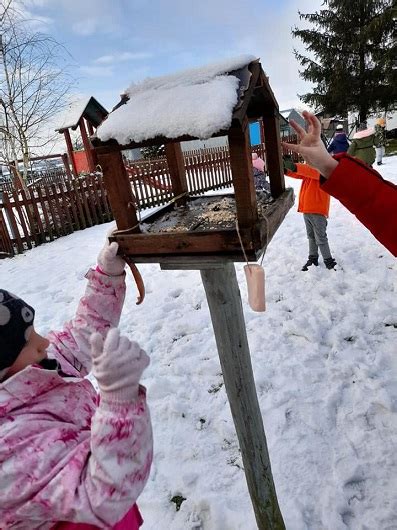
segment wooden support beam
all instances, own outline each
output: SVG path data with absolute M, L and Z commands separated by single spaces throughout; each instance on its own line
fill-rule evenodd
M 68 156 L 65 152 L 64 154 L 61 155 L 62 161 L 64 165 L 65 171 L 68 177 L 71 178 L 71 173 Z
M 130 182 L 123 162 L 122 156 L 120 151 L 116 152 L 103 154 L 98 154 L 98 160 L 102 169 L 105 188 L 106 188 L 110 204 L 118 229 L 123 230 L 129 229 L 133 232 L 140 233 L 136 212 L 135 203 L 135 199 L 133 195 Z
M 263 119 L 261 119 L 259 120 L 260 132 L 260 138 L 261 144 L 264 144 L 264 132 Z
M 272 107 L 276 107 L 278 111 L 278 104 L 274 94 L 271 88 L 269 82 L 269 78 L 265 75 L 266 74 L 262 71 L 260 75 L 260 84 L 263 90 L 262 89 L 266 103 L 269 103 Z
M 279 197 L 285 190 L 285 183 L 283 167 L 281 142 L 280 137 L 279 114 L 278 106 L 276 107 L 271 104 L 266 104 L 263 111 L 264 138 L 265 142 L 267 168 L 269 175 L 270 184 L 272 196 L 275 198 Z
M 187 184 L 186 173 L 183 154 L 180 143 L 176 142 L 177 143 L 166 144 L 165 149 L 168 165 L 174 196 L 176 197 L 180 195 L 187 194 L 188 188 Z M 178 206 L 186 203 L 186 195 L 176 200 L 176 205 Z
M 244 228 L 251 227 L 257 222 L 258 216 L 255 189 L 253 175 L 251 149 L 249 135 L 248 121 L 246 119 L 242 128 L 237 125 L 231 128 L 228 135 L 229 143 L 230 161 L 233 183 L 235 194 L 238 224 L 240 229 Z
M 286 530 L 279 507 L 273 479 L 265 434 L 255 386 L 239 288 L 233 263 L 225 263 L 222 268 L 206 269 L 200 271 L 205 290 L 212 320 L 225 385 L 241 451 L 246 479 L 259 530 Z
M 92 151 L 92 146 L 88 137 L 87 132 L 85 125 L 84 118 L 80 118 L 79 125 L 81 135 L 88 163 L 89 169 L 89 170 L 92 174 L 95 170 L 95 165 L 93 156 Z
M 258 82 L 260 82 L 261 66 L 259 62 L 253 61 L 248 67 L 251 73 L 251 77 L 249 80 L 249 87 L 245 91 L 243 95 L 242 100 L 238 106 L 237 110 L 233 111 L 233 120 L 243 123 L 245 117 L 252 97 Z
M 94 129 L 92 123 L 87 120 L 87 124 L 88 134 L 91 136 L 95 135 L 94 134 Z
M 71 163 L 73 175 L 76 176 L 78 175 L 75 160 L 73 154 L 73 147 L 70 135 L 69 129 L 65 129 L 63 132 L 64 135 L 67 148 L 69 159 Z
M 260 92 L 262 100 L 262 114 L 266 155 L 267 168 L 269 176 L 272 196 L 275 198 L 279 197 L 285 190 L 285 183 L 282 158 L 282 152 L 280 136 L 279 113 L 279 109 L 277 101 L 271 88 L 267 76 L 261 71 L 260 80 L 262 88 Z
M 98 156 L 95 150 L 91 146 L 91 152 L 93 160 L 94 170 L 95 172 L 95 169 L 98 164 Z M 90 137 L 93 137 L 95 133 L 94 128 L 91 122 L 87 120 L 86 121 L 87 126 L 88 130 L 88 133 Z M 91 139 L 90 141 L 90 145 L 92 146 Z
M 62 158 L 63 155 L 61 154 L 52 154 L 50 155 L 46 155 L 33 157 L 29 157 L 29 161 L 38 161 L 52 159 L 58 158 Z M 19 163 L 23 162 L 23 158 L 19 159 L 18 158 L 18 163 Z

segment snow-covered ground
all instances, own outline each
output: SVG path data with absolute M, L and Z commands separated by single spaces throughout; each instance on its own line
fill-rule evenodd
M 338 271 L 327 271 L 323 264 L 305 273 L 299 270 L 307 258 L 307 243 L 302 215 L 292 209 L 271 243 L 265 256 L 267 313 L 254 313 L 247 306 L 243 264 L 236 264 L 242 295 L 253 365 L 279 502 L 288 530 L 397 530 L 397 524 L 397 354 L 397 261 L 342 205 L 332 200 L 328 232 L 331 249 L 340 267 Z M 256 526 L 246 485 L 236 437 L 226 396 L 204 291 L 198 271 L 161 271 L 158 265 L 141 265 L 140 269 L 146 284 L 147 298 L 141 307 L 135 306 L 136 290 L 130 278 L 128 295 L 121 322 L 122 331 L 142 344 L 151 356 L 151 364 L 144 377 L 154 425 L 155 455 L 151 476 L 139 502 L 145 520 L 143 530 L 184 530 L 196 527 L 194 521 L 202 520 L 202 530 L 254 530 Z M 0 286 L 21 295 L 36 308 L 36 326 L 42 333 L 59 328 L 73 314 L 85 286 L 84 273 L 94 262 L 109 226 L 103 225 L 73 234 L 10 259 L 0 261 Z M 397 183 L 397 157 L 388 157 L 380 170 L 384 177 Z M 186 498 L 177 512 L 171 498 L 177 495 Z M 300 183 L 288 178 L 288 184 L 298 189 Z

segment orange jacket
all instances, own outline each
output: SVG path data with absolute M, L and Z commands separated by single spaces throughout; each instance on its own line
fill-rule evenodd
M 296 163 L 297 171 L 293 172 L 289 170 L 286 170 L 286 175 L 298 179 L 302 179 L 302 183 L 299 195 L 298 211 L 302 213 L 307 213 L 322 214 L 328 218 L 330 202 L 330 195 L 322 190 L 320 187 L 320 174 L 317 170 L 306 164 Z

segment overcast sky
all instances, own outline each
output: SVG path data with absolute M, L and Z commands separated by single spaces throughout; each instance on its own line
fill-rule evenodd
M 119 100 L 119 95 L 131 82 L 209 63 L 242 54 L 250 53 L 259 57 L 278 101 L 281 109 L 301 105 L 296 94 L 306 92 L 310 87 L 299 78 L 298 71 L 299 66 L 293 55 L 293 47 L 300 47 L 300 42 L 292 38 L 291 29 L 295 24 L 299 24 L 298 11 L 313 12 L 321 7 L 321 0 L 115 0 L 24 0 L 28 2 L 32 18 L 41 21 L 41 29 L 52 35 L 67 48 L 71 55 L 74 73 L 78 81 L 76 92 L 82 95 L 93 95 L 108 109 Z

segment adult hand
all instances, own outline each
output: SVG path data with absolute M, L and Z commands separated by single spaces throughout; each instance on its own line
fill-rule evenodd
M 303 111 L 302 115 L 308 125 L 308 130 L 307 132 L 293 120 L 288 121 L 296 132 L 300 141 L 299 145 L 282 142 L 282 146 L 286 149 L 300 154 L 310 166 L 315 168 L 327 179 L 338 164 L 327 151 L 321 139 L 321 124 L 315 115 L 307 111 Z
M 131 341 L 126 336 L 120 336 L 118 328 L 111 328 L 108 333 L 105 340 L 99 333 L 93 333 L 90 338 L 92 359 L 93 363 L 93 373 L 98 383 L 102 398 L 124 402 L 130 402 L 138 397 L 139 383 L 143 372 L 150 362 L 149 358 L 145 351 L 141 349 L 138 343 Z

